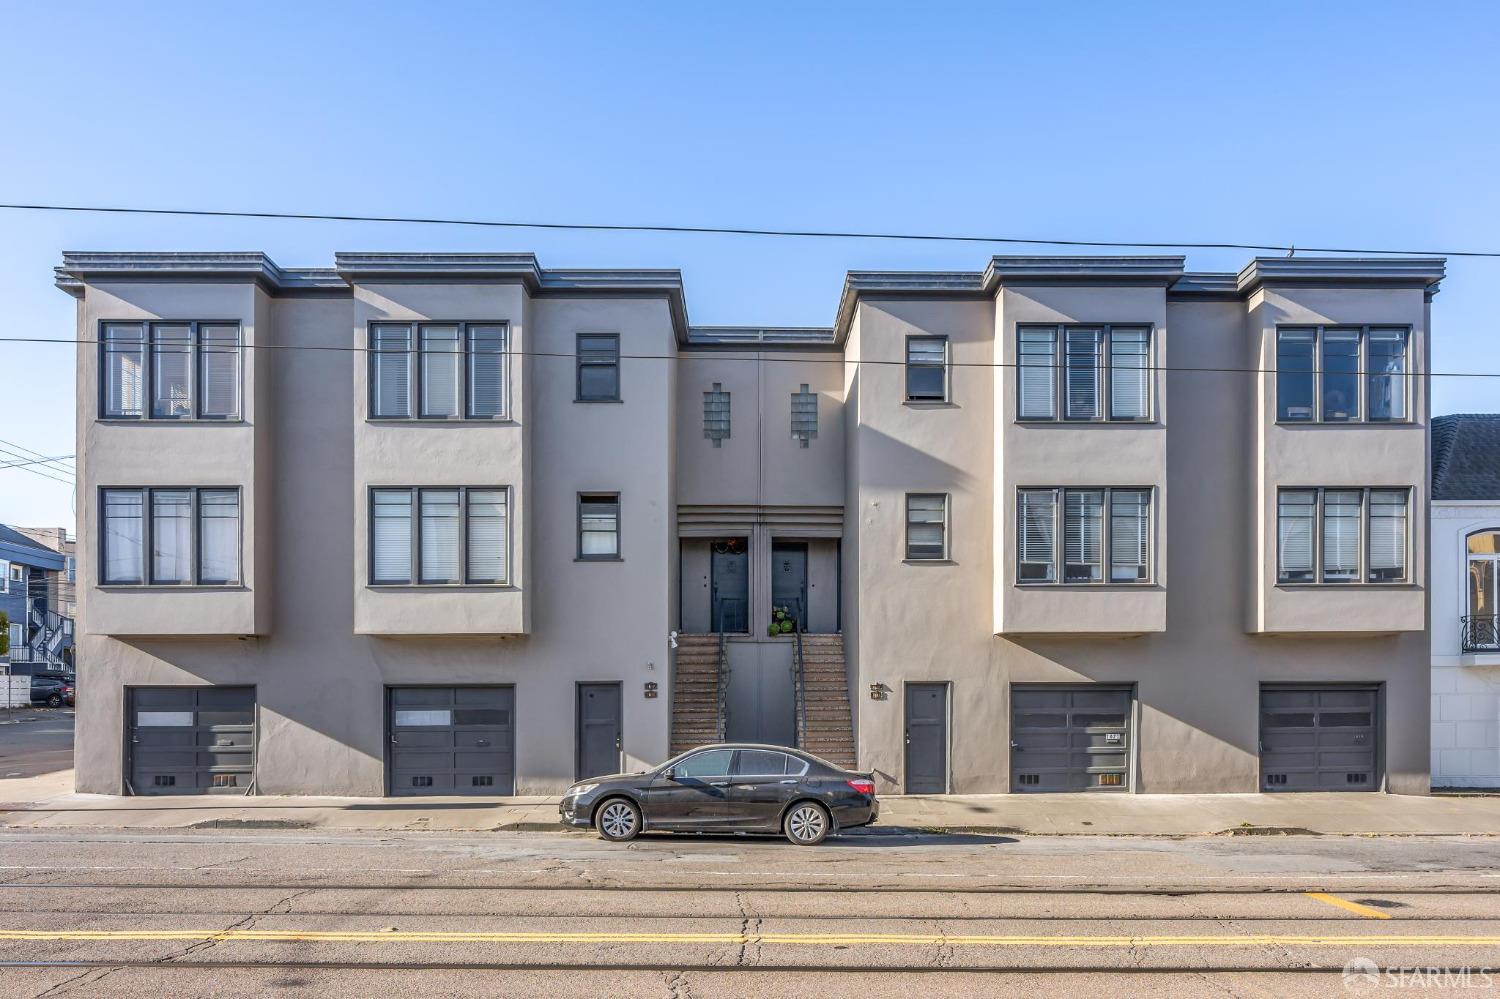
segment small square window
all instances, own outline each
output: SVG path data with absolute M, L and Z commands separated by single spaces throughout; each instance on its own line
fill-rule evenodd
M 580 494 L 578 504 L 578 558 L 582 560 L 617 560 L 620 556 L 619 531 L 620 502 L 618 494 Z
M 948 401 L 948 338 L 944 336 L 911 336 L 906 339 L 906 397 L 908 401 Z

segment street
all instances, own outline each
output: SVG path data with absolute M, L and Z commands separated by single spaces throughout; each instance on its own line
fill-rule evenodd
M 33 709 L 0 709 L 0 780 L 38 776 L 73 768 L 74 711 L 70 708 L 51 709 L 37 708 Z
M 0 990 L 5 996 L 254 994 L 280 988 L 339 995 L 900 996 L 917 990 L 947 995 L 1140 994 L 1316 995 L 1343 992 L 1340 971 L 1355 957 L 1388 966 L 1473 968 L 1500 966 L 1500 843 L 1486 838 L 1269 837 L 1169 839 L 890 834 L 879 829 L 846 835 L 817 849 L 732 837 L 645 837 L 622 848 L 579 833 L 394 834 L 206 830 L 186 833 L 15 830 L 0 833 Z

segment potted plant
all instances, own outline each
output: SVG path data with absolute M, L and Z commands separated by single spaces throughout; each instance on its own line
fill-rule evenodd
M 796 629 L 796 621 L 788 607 L 778 606 L 773 608 L 772 619 L 768 625 L 767 634 L 773 637 L 780 634 L 789 634 Z

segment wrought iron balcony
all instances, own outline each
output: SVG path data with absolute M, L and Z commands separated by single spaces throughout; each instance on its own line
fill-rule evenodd
M 1461 647 L 1464 652 L 1481 651 L 1500 651 L 1500 616 L 1492 615 L 1469 615 L 1461 618 Z

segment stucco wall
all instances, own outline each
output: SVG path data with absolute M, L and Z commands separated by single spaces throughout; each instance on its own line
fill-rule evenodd
M 1468 611 L 1467 549 L 1468 535 L 1484 531 L 1500 531 L 1500 500 L 1493 502 L 1434 501 L 1432 505 L 1431 561 L 1432 669 L 1432 728 L 1431 765 L 1433 786 L 1468 787 L 1500 787 L 1500 652 L 1462 652 L 1460 620 Z

